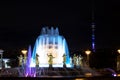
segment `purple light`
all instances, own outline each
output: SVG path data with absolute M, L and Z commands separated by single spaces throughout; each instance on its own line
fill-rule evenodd
M 32 75 L 31 70 L 30 64 L 31 62 L 31 46 L 29 46 L 28 51 L 27 59 L 26 64 L 25 76 L 27 77 Z
M 111 74 L 115 77 L 118 75 L 116 74 Z

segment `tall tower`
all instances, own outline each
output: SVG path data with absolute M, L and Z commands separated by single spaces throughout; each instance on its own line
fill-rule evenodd
M 92 50 L 94 53 L 96 48 L 95 47 L 95 28 L 94 15 L 94 0 L 92 0 L 92 22 L 91 26 L 92 30 Z
M 95 23 L 93 21 L 91 26 L 92 28 L 92 51 L 95 52 Z

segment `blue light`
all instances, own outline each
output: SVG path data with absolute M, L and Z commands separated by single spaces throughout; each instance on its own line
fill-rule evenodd
M 62 67 L 63 65 L 63 54 L 67 55 L 66 56 L 66 63 L 69 68 L 70 64 L 70 61 L 69 52 L 66 40 L 63 36 L 59 35 L 59 32 L 57 27 L 54 31 L 53 27 L 50 28 L 52 29 L 49 29 L 46 27 L 42 29 L 41 33 L 36 40 L 33 51 L 32 56 L 31 68 L 32 67 L 36 66 L 35 65 L 35 62 L 36 54 L 40 55 L 39 56 L 39 67 L 48 67 L 48 61 L 49 57 L 46 55 L 52 53 L 53 57 L 54 57 L 53 60 L 53 67 Z

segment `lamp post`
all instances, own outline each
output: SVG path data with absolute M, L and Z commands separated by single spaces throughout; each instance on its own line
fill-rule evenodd
M 119 71 L 120 69 L 120 56 L 119 54 L 117 57 L 117 71 Z M 120 54 L 120 49 L 119 49 L 116 51 Z
M 87 56 L 87 57 L 88 67 L 89 65 L 89 56 L 91 52 L 90 50 L 86 50 L 85 52 Z
M 26 64 L 26 60 L 27 56 L 26 58 L 27 50 L 21 50 L 21 51 L 24 56 L 24 64 Z
M 3 54 L 4 50 L 0 49 L 1 61 L 1 70 L 2 68 L 3 64 L 2 60 L 3 62 Z

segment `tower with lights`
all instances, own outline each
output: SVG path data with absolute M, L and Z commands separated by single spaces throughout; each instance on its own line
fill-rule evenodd
M 92 1 L 92 22 L 91 26 L 92 30 L 92 45 L 91 45 L 92 47 L 92 51 L 95 52 L 96 51 L 95 44 L 95 28 L 94 15 L 94 3 Z
M 95 52 L 95 23 L 93 21 L 91 26 L 92 28 L 92 51 Z

